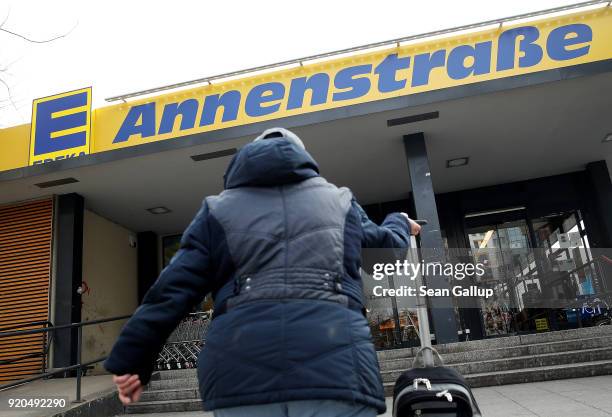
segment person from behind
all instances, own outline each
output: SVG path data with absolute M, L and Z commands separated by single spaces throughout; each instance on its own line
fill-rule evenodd
M 349 189 L 336 187 L 320 176 L 318 165 L 295 134 L 283 128 L 273 128 L 266 131 L 234 155 L 224 176 L 224 192 L 205 198 L 201 208 L 183 234 L 179 250 L 144 297 L 143 302 L 125 326 L 104 365 L 114 375 L 121 401 L 125 404 L 137 401 L 150 378 L 154 363 L 166 339 L 182 318 L 211 293 L 214 300 L 214 313 L 198 363 L 198 375 L 204 410 L 213 410 L 216 417 L 250 416 L 259 417 L 291 416 L 360 417 L 372 416 L 385 411 L 385 401 L 377 357 L 365 315 L 360 272 L 362 248 L 408 248 L 411 234 L 418 234 L 421 228 L 404 213 L 389 214 L 380 226 L 369 220 Z

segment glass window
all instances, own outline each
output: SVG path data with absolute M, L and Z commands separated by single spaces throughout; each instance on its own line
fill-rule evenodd
M 180 246 L 181 235 L 173 235 L 171 236 L 167 236 L 162 238 L 162 243 L 163 267 L 165 268 L 170 262 L 172 258 L 178 250 Z
M 533 225 L 538 245 L 546 250 L 547 263 L 550 270 L 564 276 L 567 282 L 565 286 L 570 288 L 559 289 L 559 291 L 569 292 L 578 297 L 591 295 L 595 292 L 594 279 L 597 272 L 593 265 L 591 252 L 589 249 L 588 240 L 582 220 L 579 221 L 580 212 L 567 212 L 548 216 L 534 220 Z
M 481 301 L 481 309 L 485 335 L 489 336 L 509 334 L 515 332 L 515 323 L 511 306 L 521 306 L 521 300 L 520 296 L 524 291 L 525 281 L 533 279 L 530 267 L 529 234 L 526 220 L 516 220 L 512 221 L 495 223 L 488 225 L 469 228 L 467 232 L 475 262 L 485 265 L 485 274 L 481 279 L 480 285 L 493 289 L 495 294 L 493 298 Z

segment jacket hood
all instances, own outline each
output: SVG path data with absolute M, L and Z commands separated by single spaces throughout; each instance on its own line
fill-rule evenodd
M 305 180 L 319 175 L 319 168 L 317 163 L 306 150 L 282 138 L 268 139 L 252 142 L 241 148 L 231 161 L 224 176 L 224 185 L 225 189 L 235 188 L 245 186 L 276 186 Z

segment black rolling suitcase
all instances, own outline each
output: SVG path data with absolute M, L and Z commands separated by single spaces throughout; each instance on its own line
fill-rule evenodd
M 393 417 L 429 416 L 434 417 L 481 417 L 480 411 L 469 386 L 465 380 L 456 370 L 443 366 L 427 366 L 425 367 L 415 367 L 403 373 L 396 382 L 394 388 Z
M 442 417 L 481 417 L 481 413 L 469 386 L 461 374 L 454 369 L 443 366 L 443 361 L 438 353 L 431 345 L 431 336 L 429 332 L 429 325 L 426 302 L 417 295 L 417 313 L 419 321 L 419 336 L 421 344 L 421 348 L 417 353 L 413 362 L 413 368 L 401 374 L 394 386 L 393 405 L 393 417 L 408 417 L 419 416 Z M 410 262 L 419 262 L 416 251 L 409 251 Z M 439 367 L 434 365 L 434 353 L 440 361 Z M 416 249 L 416 239 L 412 236 L 411 247 Z M 422 355 L 423 367 L 417 367 L 419 359 Z M 421 276 L 416 277 L 418 287 L 422 284 Z

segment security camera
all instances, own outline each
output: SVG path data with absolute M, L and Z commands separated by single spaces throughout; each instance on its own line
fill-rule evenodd
M 129 246 L 133 248 L 136 248 L 137 244 L 137 241 L 135 236 L 131 234 L 129 236 Z

